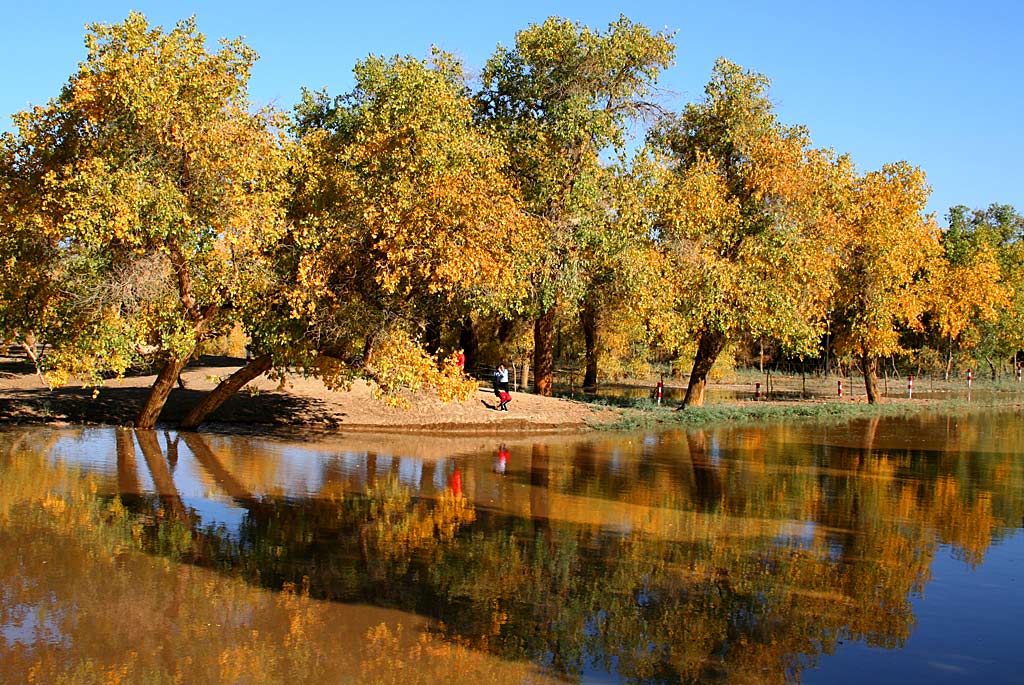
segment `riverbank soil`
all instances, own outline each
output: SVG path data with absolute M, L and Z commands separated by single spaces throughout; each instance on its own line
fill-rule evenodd
M 390 407 L 374 397 L 370 385 L 357 381 L 349 391 L 330 391 L 318 380 L 290 373 L 283 384 L 263 376 L 251 382 L 212 415 L 206 426 L 235 430 L 274 431 L 306 428 L 323 430 L 408 431 L 477 431 L 482 432 L 579 430 L 618 419 L 619 411 L 574 401 L 513 392 L 508 412 L 496 411 L 496 399 L 490 387 L 482 387 L 466 401 L 443 403 L 427 392 L 408 397 L 410 407 Z M 145 400 L 155 375 L 134 375 L 108 381 L 98 392 L 73 381 L 65 387 L 49 390 L 25 357 L 10 353 L 0 356 L 0 423 L 95 424 L 129 425 Z M 173 426 L 203 395 L 245 362 L 236 358 L 203 356 L 189 364 L 181 375 L 185 386 L 173 389 L 161 417 L 161 422 Z
M 443 403 L 430 393 L 407 395 L 408 407 L 391 407 L 374 397 L 372 387 L 360 381 L 344 392 L 328 390 L 319 380 L 288 373 L 283 383 L 261 376 L 237 393 L 209 418 L 203 428 L 221 432 L 300 433 L 304 430 L 329 431 L 472 433 L 503 435 L 513 432 L 566 432 L 615 423 L 643 410 L 629 407 L 636 399 L 653 397 L 657 379 L 601 387 L 604 405 L 513 391 L 508 413 L 499 411 L 489 382 L 485 382 L 467 401 Z M 144 401 L 155 375 L 140 374 L 109 380 L 101 389 L 85 388 L 75 382 L 50 391 L 24 355 L 11 348 L 0 355 L 0 424 L 97 424 L 130 426 Z M 731 377 L 709 384 L 709 404 L 743 405 L 763 402 L 773 405 L 836 402 L 847 404 L 866 403 L 862 378 L 768 375 L 739 369 Z M 161 417 L 161 425 L 172 427 L 210 390 L 245 363 L 241 358 L 202 356 L 189 364 L 181 375 L 185 386 L 173 389 Z M 970 397 L 964 380 L 916 379 L 913 400 L 907 399 L 907 378 L 880 378 L 879 385 L 888 403 L 919 404 Z M 678 407 L 685 391 L 686 378 L 665 381 L 665 407 Z M 1001 389 L 1020 391 L 1022 386 L 1006 381 Z M 982 392 L 981 383 L 975 382 L 975 394 Z M 560 391 L 572 395 L 572 384 Z M 843 385 L 842 398 L 837 393 L 840 379 Z

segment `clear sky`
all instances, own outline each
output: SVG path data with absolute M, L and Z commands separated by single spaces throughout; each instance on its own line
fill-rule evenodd
M 431 44 L 461 56 L 470 72 L 478 72 L 497 44 L 512 45 L 516 31 L 555 14 L 602 30 L 621 13 L 652 28 L 676 30 L 677 62 L 662 77 L 662 104 L 673 109 L 700 98 L 716 57 L 723 56 L 772 79 L 772 97 L 783 122 L 808 126 L 815 145 L 850 154 L 862 172 L 902 158 L 925 169 L 934 192 L 928 206 L 944 226 L 947 209 L 956 203 L 980 208 L 999 201 L 1024 211 L 1024 131 L 1024 3 L 1019 0 L 853 0 L 847 1 L 664 0 L 544 2 L 521 0 L 510 2 L 369 2 L 263 2 L 92 1 L 3 0 L 4 40 L 0 42 L 3 70 L 0 109 L 2 129 L 10 129 L 10 114 L 55 96 L 84 55 L 85 23 L 122 21 L 133 8 L 143 12 L 152 23 L 171 28 L 177 20 L 193 14 L 209 39 L 242 36 L 260 55 L 249 86 L 253 101 L 290 110 L 303 86 L 339 94 L 352 87 L 351 66 L 367 54 L 427 56 Z

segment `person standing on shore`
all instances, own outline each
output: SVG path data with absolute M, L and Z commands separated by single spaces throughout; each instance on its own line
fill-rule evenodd
M 508 411 L 507 405 L 511 398 L 509 391 L 509 383 L 508 370 L 504 363 L 500 363 L 494 373 L 494 392 L 499 401 L 498 406 L 495 408 L 502 411 Z

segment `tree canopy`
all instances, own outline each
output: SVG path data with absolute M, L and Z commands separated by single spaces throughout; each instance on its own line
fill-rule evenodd
M 601 235 L 609 226 L 605 221 L 607 213 L 615 210 L 605 202 L 603 152 L 624 146 L 627 124 L 638 115 L 654 108 L 645 98 L 651 95 L 659 73 L 671 64 L 675 50 L 671 34 L 653 31 L 622 16 L 603 33 L 561 18 L 554 17 L 517 33 L 515 48 L 499 47 L 484 69 L 482 90 L 478 96 L 478 116 L 510 152 L 506 171 L 519 183 L 529 211 L 541 221 L 545 241 L 529 277 L 528 309 L 535 319 L 534 368 L 538 393 L 551 394 L 552 352 L 555 318 L 559 304 L 574 305 L 582 300 L 591 273 L 594 250 L 600 251 Z
M 666 117 L 650 134 L 651 203 L 659 243 L 673 265 L 670 282 L 676 295 L 675 304 L 687 326 L 680 333 L 697 337 L 697 351 L 684 404 L 702 405 L 707 373 L 727 344 L 742 335 L 773 338 L 797 353 L 814 350 L 824 326 L 828 300 L 835 286 L 838 188 L 849 173 L 849 163 L 828 151 L 812 149 L 805 128 L 780 124 L 768 97 L 769 79 L 720 58 L 700 103 L 688 105 L 680 114 Z
M 151 365 L 159 372 L 135 424 L 152 427 L 185 363 L 229 330 L 242 331 L 254 358 L 190 412 L 182 424 L 193 427 L 243 384 L 263 373 L 309 372 L 336 388 L 363 377 L 395 402 L 401 389 L 429 387 L 444 398 L 465 397 L 473 387 L 456 364 L 454 351 L 484 341 L 483 362 L 533 352 L 534 389 L 551 395 L 557 362 L 582 369 L 585 388 L 598 384 L 599 366 L 643 373 L 645 364 L 694 355 L 685 405 L 699 405 L 715 362 L 756 345 L 786 359 L 834 355 L 863 371 L 871 400 L 878 359 L 899 357 L 918 368 L 987 362 L 994 375 L 1024 347 L 1019 321 L 1024 308 L 1024 218 L 1010 205 L 951 208 L 946 232 L 924 210 L 928 189 L 923 170 L 904 160 L 862 175 L 849 156 L 814 146 L 807 128 L 778 120 L 766 76 L 719 58 L 701 99 L 668 113 L 659 103 L 658 78 L 674 61 L 674 36 L 621 17 L 601 31 L 557 16 L 518 31 L 513 46 L 499 46 L 474 82 L 456 57 L 436 50 L 427 57 L 371 55 L 355 64 L 353 91 L 338 95 L 306 90 L 291 114 L 252 105 L 246 88 L 257 55 L 240 39 L 209 43 L 192 17 L 166 31 L 133 12 L 122 23 L 89 25 L 86 57 L 54 99 L 13 115 L 13 129 L 0 140 L 0 338 L 22 346 L 51 387 L 76 378 L 88 386 Z
M 41 337 L 54 349 L 42 366 L 55 384 L 73 374 L 94 383 L 105 373 L 122 373 L 140 356 L 157 362 L 162 370 L 136 425 L 152 427 L 175 379 L 200 342 L 223 332 L 233 321 L 236 302 L 259 293 L 267 248 L 283 235 L 284 155 L 278 117 L 272 112 L 252 111 L 245 89 L 255 54 L 240 41 L 222 41 L 217 52 L 209 52 L 193 18 L 181 22 L 169 33 L 150 26 L 142 15 L 133 12 L 122 24 L 89 26 L 86 58 L 55 100 L 15 116 L 16 132 L 3 137 L 3 173 L 7 177 L 9 222 L 18 227 L 18 239 L 41 254 L 47 272 L 35 275 L 46 300 L 31 303 L 39 314 L 20 328 L 18 335 Z

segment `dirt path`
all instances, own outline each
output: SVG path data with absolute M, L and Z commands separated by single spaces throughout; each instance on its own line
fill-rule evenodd
M 483 388 L 465 401 L 445 403 L 425 394 L 412 397 L 409 409 L 389 407 L 374 398 L 370 386 L 359 381 L 347 392 L 330 391 L 320 381 L 292 374 L 283 385 L 264 376 L 251 383 L 210 417 L 207 427 L 216 430 L 285 431 L 318 430 L 487 433 L 504 433 L 514 431 L 573 431 L 616 420 L 619 412 L 569 400 L 542 397 L 525 393 L 514 393 L 508 412 L 496 411 L 492 391 Z M 111 380 L 95 394 L 75 383 L 49 391 L 23 358 L 0 355 L 0 423 L 95 424 L 129 424 L 141 406 L 155 376 L 144 375 Z M 189 365 L 182 375 L 186 388 L 174 388 L 160 419 L 172 425 L 209 389 L 240 366 L 243 360 L 220 357 L 203 357 Z

